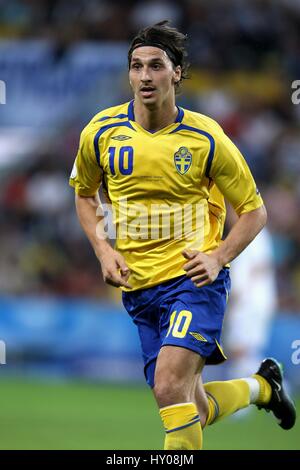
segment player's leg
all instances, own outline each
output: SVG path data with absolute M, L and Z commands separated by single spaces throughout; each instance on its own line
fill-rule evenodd
M 250 395 L 249 384 L 245 381 L 241 379 L 235 379 L 237 380 L 211 382 L 204 384 L 200 381 L 196 384 L 194 397 L 197 407 L 203 403 L 203 394 L 206 395 L 208 402 L 208 408 L 207 419 L 205 425 L 212 424 L 212 423 L 236 412 L 237 411 L 250 405 Z
M 203 401 L 199 402 L 197 407 L 194 401 L 194 395 L 195 383 L 199 380 L 200 374 L 206 361 L 199 354 L 183 347 L 171 346 L 162 347 L 158 356 L 156 364 L 153 391 L 157 402 L 160 409 L 160 413 L 166 432 L 165 444 L 164 448 L 168 450 L 194 450 L 201 449 L 202 445 L 202 435 L 201 422 L 205 424 L 208 409 L 206 395 L 203 393 Z
M 210 382 L 203 385 L 199 380 L 195 390 L 195 402 L 201 406 L 203 402 L 203 389 L 206 394 L 208 401 L 208 412 L 206 425 L 209 425 L 254 403 L 260 409 L 262 408 L 268 411 L 272 411 L 277 420 L 279 425 L 284 429 L 288 430 L 294 426 L 296 419 L 296 410 L 293 402 L 284 388 L 282 371 L 280 365 L 273 358 L 268 358 L 263 361 L 257 373 L 250 377 L 220 382 Z
M 199 378 L 204 365 L 209 360 L 211 364 L 224 361 L 224 356 L 218 342 L 220 338 L 227 294 L 229 286 L 229 275 L 228 270 L 224 269 L 213 284 L 199 289 L 185 276 L 172 281 L 160 304 L 160 332 L 162 340 L 162 347 L 157 361 L 154 384 L 154 390 L 166 431 L 165 448 L 184 449 L 201 449 L 202 435 L 200 420 L 205 423 L 208 410 L 206 394 L 203 392 L 196 405 L 194 400 L 195 382 Z
M 199 412 L 201 422 L 202 430 L 208 422 L 209 417 L 212 412 L 210 401 L 208 396 L 206 393 L 204 388 L 202 376 L 200 375 L 194 382 L 192 393 L 192 399 L 196 405 Z M 202 409 L 205 412 L 201 412 Z

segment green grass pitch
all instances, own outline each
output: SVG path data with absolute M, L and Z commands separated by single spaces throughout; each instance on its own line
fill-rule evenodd
M 108 450 L 139 449 L 161 449 L 163 445 L 164 433 L 152 394 L 148 388 L 140 386 L 117 386 L 73 382 L 61 383 L 51 383 L 16 380 L 0 380 L 0 449 L 104 449 Z M 276 423 L 272 416 L 262 411 L 253 410 L 249 415 L 241 419 L 228 418 L 204 430 L 204 449 L 300 449 L 300 427 L 299 422 L 292 431 L 283 431 Z M 300 410 L 300 399 L 297 399 L 297 409 Z

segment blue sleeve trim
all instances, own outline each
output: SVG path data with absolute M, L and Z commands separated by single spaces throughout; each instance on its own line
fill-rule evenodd
M 127 122 L 122 122 L 114 123 L 101 127 L 96 134 L 94 138 L 94 147 L 96 159 L 99 166 L 100 167 L 101 167 L 100 160 L 99 139 L 104 132 L 111 128 L 118 127 L 127 127 L 133 130 L 135 130 L 134 129 L 130 123 L 131 122 L 125 121 Z
M 115 116 L 105 116 L 94 122 L 99 122 L 104 121 L 108 119 L 117 119 L 128 118 L 128 115 L 126 114 L 119 114 Z
M 208 139 L 210 143 L 210 148 L 209 152 L 208 157 L 205 174 L 209 179 L 210 175 L 210 172 L 212 164 L 215 151 L 215 141 L 212 135 L 205 131 L 184 124 L 180 124 L 176 129 L 171 132 L 172 133 L 178 132 L 178 131 L 182 130 L 186 130 L 197 133 L 203 135 L 208 138 Z

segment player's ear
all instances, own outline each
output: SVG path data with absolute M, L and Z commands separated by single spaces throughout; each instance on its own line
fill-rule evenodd
M 181 65 L 180 67 L 179 65 L 175 67 L 174 72 L 174 84 L 179 83 L 179 82 L 181 78 Z

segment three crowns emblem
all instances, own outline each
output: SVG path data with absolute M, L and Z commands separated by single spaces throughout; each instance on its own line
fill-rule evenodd
M 189 169 L 191 165 L 192 161 L 192 155 L 188 148 L 184 147 L 180 147 L 178 151 L 174 154 L 174 163 L 177 171 L 182 175 L 184 175 Z

